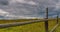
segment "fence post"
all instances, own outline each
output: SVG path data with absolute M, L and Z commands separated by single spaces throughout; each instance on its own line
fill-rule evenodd
M 48 32 L 48 19 L 47 21 L 48 17 L 48 8 L 46 8 L 46 16 L 45 20 L 46 18 L 45 25 L 45 32 Z
M 58 25 L 58 20 L 59 14 L 57 12 L 57 23 Z

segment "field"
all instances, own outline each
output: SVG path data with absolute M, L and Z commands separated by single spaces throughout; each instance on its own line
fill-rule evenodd
M 0 32 L 45 32 L 45 25 L 44 24 L 46 23 L 42 22 L 40 22 L 38 23 L 26 24 L 27 25 L 17 26 L 13 27 L 5 28 L 0 29 Z M 22 22 L 33 20 L 31 19 L 29 20 L 0 20 L 1 21 L 0 24 L 7 23 L 17 22 L 21 22 L 24 21 Z M 49 32 L 56 24 L 56 18 L 55 20 L 53 19 L 54 20 L 49 20 L 48 24 L 49 22 Z M 58 28 L 59 28 L 58 26 L 56 30 L 59 32 Z M 35 18 L 35 20 L 36 20 L 36 19 Z
M 33 20 L 39 20 L 37 19 L 17 19 L 15 20 L 0 20 L 0 24 L 12 23 L 15 22 L 25 22 Z

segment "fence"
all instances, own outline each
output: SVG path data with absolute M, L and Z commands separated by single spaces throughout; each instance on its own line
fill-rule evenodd
M 59 17 L 57 14 L 57 21 L 56 19 L 57 22 L 55 26 L 53 26 L 55 27 L 50 30 L 52 31 L 47 30 L 50 28 L 48 28 L 49 24 L 48 26 L 48 19 L 49 21 L 48 16 L 48 8 L 46 8 L 46 18 L 43 20 L 34 20 L 27 22 L 20 22 L 16 23 L 4 24 L 0 24 L 0 28 L 6 28 L 14 26 L 19 26 L 29 24 L 39 22 L 43 22 L 41 21 L 45 22 L 45 32 L 52 32 L 56 30 L 54 29 L 59 25 L 58 21 L 58 17 Z

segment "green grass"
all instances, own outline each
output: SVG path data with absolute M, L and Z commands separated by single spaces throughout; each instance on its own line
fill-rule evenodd
M 55 30 L 55 32 L 60 32 L 60 26 L 58 26 Z
M 0 24 L 12 23 L 15 22 L 25 22 L 33 20 L 39 20 L 37 19 L 17 19 L 15 20 L 0 20 Z
M 40 22 L 40 23 L 29 24 L 21 26 L 12 27 L 3 29 L 0 29 L 0 32 L 44 32 L 44 22 Z
M 38 22 L 40 23 L 34 23 L 25 25 L 13 27 L 5 28 L 0 29 L 0 32 L 45 32 L 45 25 L 44 24 L 46 23 L 42 22 Z M 56 24 L 56 20 L 52 20 L 48 22 L 49 24 L 49 32 Z M 18 20 L 17 19 L 17 21 L 18 21 Z M 19 21 L 20 21 L 20 20 L 19 19 Z M 23 20 L 22 19 L 22 21 L 23 21 Z M 24 21 L 25 21 L 25 20 L 24 19 Z M 28 19 L 28 21 L 29 21 L 29 20 Z
M 58 27 L 55 29 L 55 32 L 60 32 L 60 22 L 59 23 Z M 59 20 L 60 21 L 60 20 Z

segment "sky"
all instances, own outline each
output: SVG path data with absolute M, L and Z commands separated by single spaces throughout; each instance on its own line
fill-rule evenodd
M 46 9 L 48 6 L 48 10 L 49 14 L 48 12 L 50 18 L 51 16 L 54 17 L 56 16 L 56 13 L 60 13 L 59 9 L 60 11 L 60 0 L 0 0 L 0 18 L 6 19 L 10 19 L 8 18 L 12 19 L 13 17 L 13 19 L 17 18 L 15 19 L 20 18 L 35 18 L 33 17 L 41 18 L 45 18 L 46 17 L 45 14 Z

